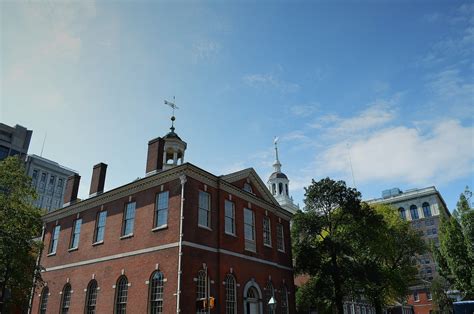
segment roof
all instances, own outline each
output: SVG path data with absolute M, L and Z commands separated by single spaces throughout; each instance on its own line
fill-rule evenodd
M 279 172 L 275 172 L 271 174 L 269 178 L 269 180 L 272 179 L 277 178 L 281 178 L 288 179 L 288 177 L 283 173 Z
M 170 139 L 174 138 L 180 140 L 182 139 L 173 131 L 170 132 L 163 137 L 165 139 Z

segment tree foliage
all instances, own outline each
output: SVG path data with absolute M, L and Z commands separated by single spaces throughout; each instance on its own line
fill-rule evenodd
M 366 211 L 374 211 L 376 216 L 371 222 L 369 231 L 365 237 L 365 241 L 359 243 L 363 245 L 357 252 L 356 258 L 360 267 L 359 278 L 361 289 L 376 309 L 377 313 L 381 312 L 384 305 L 393 304 L 397 301 L 402 303 L 406 298 L 409 286 L 414 284 L 418 273 L 415 261 L 415 255 L 424 253 L 426 249 L 425 244 L 418 233 L 412 229 L 409 223 L 401 219 L 395 209 L 388 205 L 377 205 L 370 207 L 365 203 Z
M 474 254 L 473 241 L 474 211 L 471 207 L 469 201 L 471 194 L 467 187 L 466 191 L 460 195 L 456 210 L 451 217 L 445 217 L 441 219 L 439 237 L 439 247 L 433 246 L 432 248 L 439 272 L 447 281 L 450 285 L 450 288 L 460 290 L 466 299 L 470 299 L 474 298 Z
M 15 157 L 10 157 L 0 162 L 0 287 L 1 291 L 0 304 L 0 312 L 9 312 L 13 308 L 26 309 L 34 274 L 39 275 L 35 270 L 37 257 L 40 250 L 40 242 L 33 239 L 40 234 L 42 225 L 41 218 L 42 211 L 31 204 L 36 195 L 31 185 L 31 179 L 27 176 L 22 161 Z
M 419 235 L 412 231 L 408 223 L 401 220 L 394 209 L 388 206 L 373 207 L 360 201 L 360 194 L 357 190 L 347 187 L 343 181 L 335 181 L 327 178 L 317 182 L 313 180 L 311 185 L 305 189 L 305 211 L 297 213 L 293 219 L 292 234 L 296 273 L 309 275 L 310 280 L 297 291 L 297 306 L 300 311 L 315 307 L 322 313 L 334 312 L 343 313 L 343 300 L 365 296 L 373 303 L 379 313 L 382 311 L 382 306 L 394 300 L 406 296 L 408 287 L 418 271 L 413 263 L 414 253 L 423 253 L 424 244 Z

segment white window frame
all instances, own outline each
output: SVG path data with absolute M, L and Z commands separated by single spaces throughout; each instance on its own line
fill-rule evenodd
M 253 210 L 246 208 L 244 208 L 244 233 L 245 245 L 245 249 L 254 252 L 256 252 L 256 247 L 255 226 L 255 214 Z M 252 231 L 252 239 L 247 238 L 247 234 L 245 231 L 246 226 L 250 227 Z M 252 221 L 247 223 L 246 218 L 246 213 L 250 213 Z
M 225 232 L 226 234 L 235 236 L 236 235 L 235 216 L 235 203 L 228 200 L 225 200 L 224 213 L 225 219 L 224 224 Z M 231 206 L 230 208 L 231 212 L 231 216 L 229 216 L 227 211 L 228 209 L 227 205 Z M 230 224 L 232 228 L 232 230 L 228 230 L 227 227 L 228 226 L 227 221 L 230 221 Z
M 209 193 L 203 191 L 199 191 L 198 202 L 198 226 L 207 229 L 211 229 L 211 197 Z M 201 212 L 205 211 L 207 215 L 207 222 L 206 220 L 207 225 L 203 225 L 199 222 L 201 222 L 200 216 L 201 218 Z M 201 207 L 201 197 L 204 197 L 202 196 L 207 196 L 207 208 Z
M 169 191 L 165 191 L 161 192 L 156 195 L 155 204 L 155 214 L 154 218 L 153 229 L 158 229 L 167 227 L 168 216 L 169 210 Z M 163 223 L 159 224 L 159 218 L 160 212 L 166 212 L 166 221 Z M 166 207 L 164 207 L 160 208 L 160 201 L 161 197 L 167 198 L 166 199 Z
M 277 247 L 278 251 L 283 252 L 285 252 L 285 244 L 284 229 L 282 224 L 278 222 L 277 227 Z
M 80 240 L 80 235 L 82 224 L 82 218 L 77 218 L 79 219 L 74 220 L 72 234 L 71 233 L 71 238 L 69 250 L 73 250 L 78 249 L 79 244 Z M 77 243 L 75 243 L 76 241 L 77 239 Z
M 50 246 L 48 255 L 51 255 L 56 254 L 58 244 L 59 240 L 60 228 L 61 230 L 60 225 L 56 225 L 53 229 L 53 231 L 51 237 Z
M 271 236 L 271 222 L 269 217 L 268 216 L 264 216 L 266 217 L 263 217 L 263 241 L 264 245 L 268 247 L 272 247 Z

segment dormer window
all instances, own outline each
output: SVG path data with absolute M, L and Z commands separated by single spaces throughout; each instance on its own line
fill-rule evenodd
M 251 193 L 253 193 L 253 191 L 252 187 L 249 183 L 245 183 L 243 189 L 248 192 Z

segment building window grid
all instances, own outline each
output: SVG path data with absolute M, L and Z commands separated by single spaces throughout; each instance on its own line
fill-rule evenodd
M 275 311 L 271 309 L 269 305 L 268 304 L 272 296 L 273 298 L 274 296 L 274 289 L 272 284 L 269 280 L 265 288 L 265 303 L 266 313 L 271 314 L 275 314 Z
M 50 246 L 49 254 L 53 254 L 56 253 L 58 242 L 60 230 L 60 225 L 56 225 L 53 230 L 51 243 Z
M 264 245 L 269 246 L 271 246 L 271 227 L 270 218 L 268 217 L 264 217 L 263 220 L 263 239 Z
M 237 312 L 236 299 L 236 281 L 234 276 L 230 274 L 227 274 L 225 279 L 226 301 L 226 314 L 236 314 Z
M 235 206 L 233 202 L 226 200 L 225 201 L 225 232 L 228 234 L 235 235 Z
M 133 234 L 134 224 L 136 206 L 136 202 L 131 202 L 127 204 L 126 205 L 125 209 L 124 218 L 123 229 L 122 236 L 130 235 Z
M 284 236 L 283 226 L 282 224 L 278 224 L 277 227 L 277 249 L 284 252 L 285 251 Z
M 81 218 L 74 220 L 74 226 L 72 235 L 71 240 L 70 249 L 73 249 L 78 248 L 80 238 L 80 234 L 82 222 L 82 220 Z
M 427 218 L 432 216 L 431 209 L 429 203 L 425 202 L 422 204 L 423 214 L 425 218 Z
M 197 301 L 202 300 L 206 298 L 207 286 L 206 288 L 207 283 L 206 278 L 206 271 L 201 269 L 198 273 L 196 285 L 196 299 Z M 195 311 L 198 314 L 203 313 L 207 313 L 207 310 L 203 309 Z
M 121 276 L 118 281 L 116 288 L 117 288 L 116 299 L 115 310 L 115 314 L 124 314 L 126 313 L 126 309 L 128 296 L 128 281 L 126 277 L 125 276 Z
M 245 244 L 245 248 L 249 250 L 255 251 L 256 250 L 255 239 L 255 218 L 254 213 L 251 209 L 244 208 L 244 228 Z
M 163 308 L 164 276 L 161 271 L 155 271 L 151 277 L 150 294 L 150 314 L 158 314 L 163 313 Z
M 170 192 L 166 191 L 158 194 L 156 198 L 155 220 L 154 226 L 155 228 L 160 227 L 167 225 L 168 212 L 169 198 L 169 193 Z
M 92 280 L 88 285 L 86 301 L 86 314 L 94 314 L 96 313 L 97 295 L 98 291 L 97 286 L 97 282 L 96 280 Z
M 211 227 L 210 203 L 210 194 L 206 192 L 200 191 L 199 192 L 199 199 L 198 220 L 198 225 L 201 226 L 209 228 Z
M 41 296 L 39 310 L 39 314 L 46 314 L 48 302 L 49 294 L 49 289 L 48 287 L 44 287 L 42 291 Z
M 94 242 L 99 242 L 103 241 L 105 232 L 105 228 L 107 215 L 107 211 L 102 211 L 98 213 L 96 227 L 95 233 L 95 237 Z
M 66 314 L 69 313 L 70 306 L 71 300 L 71 285 L 67 283 L 63 289 L 61 307 L 61 312 L 62 314 Z

